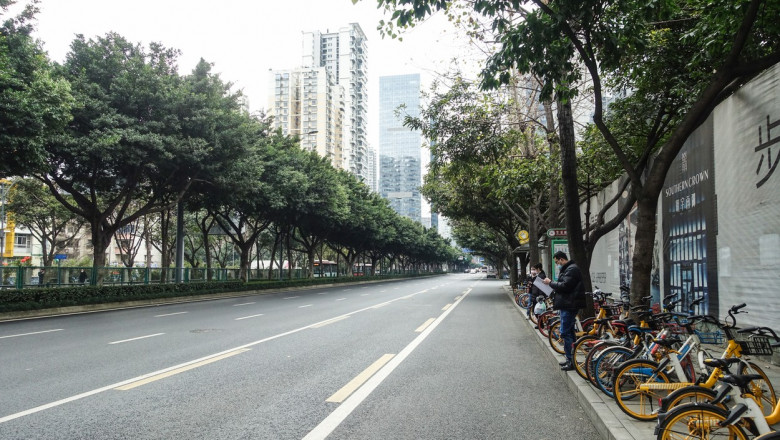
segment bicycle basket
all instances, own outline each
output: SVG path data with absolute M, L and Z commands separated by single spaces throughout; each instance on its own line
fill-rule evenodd
M 754 336 L 746 340 L 740 340 L 736 341 L 741 348 L 742 354 L 747 355 L 772 356 L 773 352 L 773 349 L 768 338 L 763 336 Z

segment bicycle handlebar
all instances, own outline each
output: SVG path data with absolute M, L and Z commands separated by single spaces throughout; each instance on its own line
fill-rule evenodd
M 767 336 L 771 335 L 776 341 L 780 342 L 780 338 L 775 331 L 768 327 L 752 326 L 737 330 L 738 333 L 749 333 L 760 336 Z

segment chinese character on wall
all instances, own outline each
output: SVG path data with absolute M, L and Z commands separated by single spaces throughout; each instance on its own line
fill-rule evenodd
M 775 154 L 774 163 L 772 156 L 771 146 L 776 143 L 780 142 L 780 135 L 772 139 L 771 130 L 780 126 L 780 118 L 774 122 L 770 122 L 769 114 L 767 115 L 766 134 L 766 142 L 764 140 L 760 124 L 758 130 L 759 136 L 759 145 L 755 148 L 755 152 L 760 152 L 761 156 L 756 171 L 756 175 L 763 176 L 756 184 L 757 188 L 761 187 L 771 176 L 780 161 L 780 154 Z M 764 168 L 765 161 L 767 166 Z

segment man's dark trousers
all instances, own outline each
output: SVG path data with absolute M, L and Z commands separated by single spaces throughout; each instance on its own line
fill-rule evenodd
M 560 328 L 561 336 L 563 340 L 565 356 L 569 363 L 573 363 L 573 358 L 572 353 L 575 340 L 575 323 L 577 310 L 561 310 L 560 313 L 561 324 Z

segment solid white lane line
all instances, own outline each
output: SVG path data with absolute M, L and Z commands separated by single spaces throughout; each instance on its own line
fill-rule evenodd
M 164 333 L 156 333 L 158 334 L 153 334 L 139 337 L 116 341 L 108 343 L 110 345 L 118 344 L 128 342 L 144 339 L 158 336 L 166 334 Z
M 247 302 L 249 303 L 246 303 L 236 304 L 232 306 L 235 307 L 249 305 L 255 304 L 255 302 Z
M 285 297 L 283 298 L 284 300 L 297 298 L 300 296 L 293 296 L 289 297 Z
M 394 357 L 394 354 L 385 354 L 349 382 L 343 387 L 327 399 L 326 402 L 336 403 L 340 403 L 342 402 L 382 367 Z
M 24 336 L 41 334 L 55 332 L 61 331 L 64 329 L 53 329 L 51 330 L 50 330 L 35 332 L 19 334 L 3 336 L 0 336 L 0 339 L 10 338 Z
M 238 350 L 192 364 L 173 370 L 150 377 L 115 388 L 116 390 L 125 391 L 156 381 L 202 366 L 230 357 L 250 350 L 248 349 L 241 349 L 243 350 Z
M 264 316 L 264 314 L 255 314 L 257 315 L 252 315 L 244 317 L 237 318 L 233 319 L 237 321 L 240 320 L 248 319 L 261 316 Z
M 157 315 L 154 316 L 155 318 L 160 317 L 174 316 L 175 315 L 185 314 L 190 313 L 185 311 L 186 312 L 178 312 L 165 314 Z
M 303 308 L 310 307 L 313 305 L 311 304 L 306 304 L 308 305 L 304 305 L 297 307 L 299 308 Z
M 348 299 L 346 298 L 338 298 L 340 299 L 336 299 L 336 301 L 340 301 Z
M 434 322 L 436 318 L 431 318 L 426 321 L 419 327 L 414 331 L 417 332 L 419 332 L 417 333 L 424 331 L 430 324 Z
M 443 313 L 427 328 L 398 354 L 394 357 L 379 371 L 375 374 L 362 386 L 353 393 L 339 406 L 315 428 L 305 436 L 303 440 L 319 440 L 324 439 L 329 435 L 389 376 L 430 334 L 463 300 L 471 290 L 470 288 L 459 301 L 454 303 L 453 307 Z

